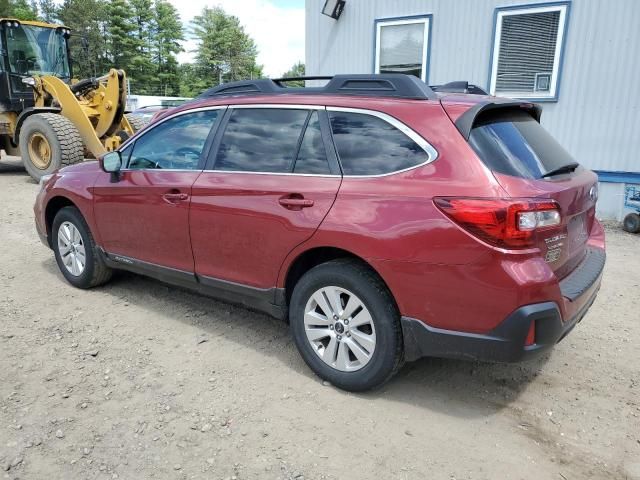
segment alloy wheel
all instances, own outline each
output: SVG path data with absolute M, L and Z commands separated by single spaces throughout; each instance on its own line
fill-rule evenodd
M 58 230 L 58 249 L 62 262 L 69 273 L 75 276 L 80 276 L 84 271 L 86 263 L 86 255 L 85 246 L 80 232 L 75 225 L 68 221 L 64 221 L 60 226 Z
M 352 291 L 336 286 L 328 286 L 315 291 L 308 300 L 305 307 L 304 322 L 306 336 L 315 353 L 328 365 L 340 371 L 349 372 L 360 370 L 371 360 L 376 346 L 376 336 L 374 323 L 371 315 L 365 304 Z

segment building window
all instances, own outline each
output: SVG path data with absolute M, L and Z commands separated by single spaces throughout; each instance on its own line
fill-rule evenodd
M 550 5 L 521 7 L 509 7 L 497 10 L 490 80 L 490 93 L 507 97 L 530 98 L 540 100 L 557 100 L 560 76 L 563 43 L 567 23 L 569 2 Z
M 392 19 L 376 20 L 375 27 L 375 73 L 401 73 L 414 75 L 426 82 L 428 74 L 428 55 L 431 21 L 431 15 L 398 19 Z

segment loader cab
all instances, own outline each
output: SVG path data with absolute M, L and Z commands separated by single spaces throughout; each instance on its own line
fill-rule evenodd
M 0 50 L 1 54 L 0 69 L 0 111 L 19 112 L 34 105 L 34 93 L 30 85 L 23 82 L 23 79 L 35 76 L 53 75 L 69 83 L 72 75 L 71 69 L 68 40 L 71 31 L 63 26 L 31 21 L 21 21 L 14 19 L 0 19 Z

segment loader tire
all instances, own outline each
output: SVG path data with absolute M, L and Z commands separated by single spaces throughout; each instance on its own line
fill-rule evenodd
M 129 122 L 135 133 L 145 127 L 149 122 L 143 118 L 139 116 L 135 115 L 126 115 L 126 117 Z
M 19 142 L 21 155 L 25 168 L 32 178 L 37 181 L 44 175 L 49 174 L 62 167 L 83 161 L 84 157 L 84 149 L 82 139 L 77 129 L 71 121 L 62 115 L 51 113 L 41 113 L 32 115 L 26 119 L 20 131 Z

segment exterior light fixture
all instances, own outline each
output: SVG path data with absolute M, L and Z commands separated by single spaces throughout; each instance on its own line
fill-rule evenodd
M 2 23 L 8 27 L 11 28 L 16 28 L 20 27 L 20 22 L 16 20 L 8 19 L 10 20 L 3 20 Z
M 322 14 L 326 15 L 336 20 L 338 20 L 345 6 L 346 0 L 326 0 L 324 5 L 322 9 Z

